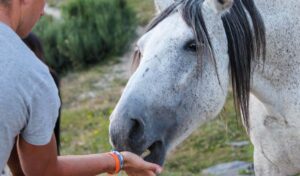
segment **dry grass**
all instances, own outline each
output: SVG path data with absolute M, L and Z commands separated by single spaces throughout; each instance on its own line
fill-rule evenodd
M 62 79 L 62 98 L 63 102 L 62 117 L 62 154 L 88 154 L 92 153 L 105 152 L 111 149 L 109 144 L 108 133 L 109 116 L 117 102 L 127 81 L 129 56 L 119 59 L 111 59 L 111 62 L 95 66 L 89 70 L 76 73 L 70 73 Z M 232 97 L 230 96 L 225 107 L 226 111 L 222 112 L 222 116 L 196 130 L 184 143 L 177 147 L 167 159 L 163 175 L 172 176 L 186 176 L 199 175 L 202 169 L 215 164 L 235 160 L 252 161 L 252 146 L 250 145 L 235 149 L 228 144 L 233 141 L 242 141 L 248 139 L 242 127 L 237 121 L 232 102 Z M 144 25 L 151 19 L 154 13 L 153 0 L 128 0 L 129 5 L 137 11 L 140 24 Z

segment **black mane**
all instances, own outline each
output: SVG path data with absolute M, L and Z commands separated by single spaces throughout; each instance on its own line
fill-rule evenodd
M 249 126 L 249 104 L 250 86 L 252 66 L 252 61 L 259 59 L 265 60 L 266 49 L 265 30 L 263 20 L 253 1 L 254 0 L 234 0 L 234 3 L 231 9 L 222 16 L 222 19 L 228 42 L 228 51 L 231 69 L 232 85 L 236 111 L 242 115 L 245 124 L 248 129 Z M 200 63 L 203 52 L 209 52 L 215 64 L 216 60 L 214 53 L 214 50 L 209 37 L 202 12 L 202 7 L 204 0 L 182 0 L 174 3 L 153 20 L 148 27 L 147 31 L 152 29 L 163 20 L 171 14 L 177 11 L 179 6 L 182 10 L 182 14 L 183 18 L 187 24 L 189 26 L 193 29 L 197 46 L 197 51 Z M 199 46 L 203 46 L 204 43 L 205 51 Z M 137 50 L 136 56 L 140 56 Z
M 228 52 L 230 60 L 232 81 L 232 85 L 235 103 L 236 111 L 242 115 L 245 125 L 249 130 L 249 104 L 250 86 L 252 66 L 253 60 L 258 59 L 263 59 L 265 62 L 266 48 L 265 29 L 264 24 L 262 18 L 253 1 L 254 0 L 235 0 L 234 4 L 230 11 L 222 17 L 223 24 L 225 29 L 228 42 Z M 251 19 L 247 18 L 247 11 L 249 15 Z M 252 30 L 251 24 L 254 28 Z

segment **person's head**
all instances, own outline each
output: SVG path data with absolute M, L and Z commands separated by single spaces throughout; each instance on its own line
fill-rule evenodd
M 45 0 L 0 0 L 0 8 L 1 12 L 0 17 L 0 21 L 6 23 L 12 27 L 21 38 L 23 38 L 27 36 L 34 26 L 35 24 L 44 13 Z

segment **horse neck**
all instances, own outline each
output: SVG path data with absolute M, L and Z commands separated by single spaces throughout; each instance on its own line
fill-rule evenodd
M 296 4 L 300 2 L 297 0 L 291 0 L 287 1 L 279 0 L 253 0 L 258 7 L 258 8 L 264 12 L 269 12 L 273 14 L 274 15 L 276 14 L 276 10 L 285 11 L 289 11 L 292 7 L 292 9 L 298 5 Z M 266 9 L 271 9 L 274 11 L 265 11 L 263 10 L 268 10 Z
M 252 63 L 254 67 L 252 74 L 251 91 L 261 101 L 272 106 L 283 106 L 278 104 L 279 100 L 274 97 L 281 97 L 279 95 L 287 95 L 282 93 L 287 90 L 297 89 L 299 95 L 293 97 L 300 99 L 300 91 L 298 91 L 298 87 L 300 86 L 300 52 L 299 48 L 300 42 L 300 23 L 298 23 L 300 20 L 300 5 L 299 0 L 289 0 L 282 3 L 282 0 L 254 0 L 256 5 L 264 20 L 266 31 L 266 62 Z M 227 41 L 224 29 L 221 20 L 218 20 L 219 17 L 215 15 L 209 9 L 205 9 L 204 15 L 209 34 L 211 37 L 212 42 L 217 58 L 221 60 L 225 60 L 228 58 Z
M 298 0 L 281 1 L 279 0 L 254 0 L 264 20 L 266 29 L 266 43 L 267 50 L 265 63 L 261 62 L 257 63 L 253 63 L 254 69 L 252 77 L 251 92 L 261 101 L 265 104 L 287 114 L 289 114 L 288 110 L 293 108 L 286 108 L 286 104 L 294 105 L 300 107 L 299 98 L 300 100 L 300 92 L 298 87 L 300 86 L 300 53 L 299 49 L 300 41 L 300 23 L 298 23 L 300 20 L 300 5 Z

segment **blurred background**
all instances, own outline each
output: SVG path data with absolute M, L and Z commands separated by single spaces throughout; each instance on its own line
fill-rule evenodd
M 115 106 L 130 75 L 131 57 L 135 42 L 143 33 L 146 25 L 155 16 L 155 10 L 153 0 L 47 0 L 47 15 L 43 17 L 34 29 L 34 33 L 40 38 L 44 46 L 46 63 L 57 72 L 61 80 L 62 111 L 61 122 L 61 154 L 86 154 L 106 152 L 112 149 L 109 143 L 108 133 L 109 117 Z M 241 123 L 234 110 L 233 100 L 230 95 L 226 105 L 219 117 L 203 126 L 196 131 L 183 143 L 174 150 L 168 157 L 164 167 L 164 175 L 179 176 L 202 175 L 251 175 L 252 154 L 253 150 Z

